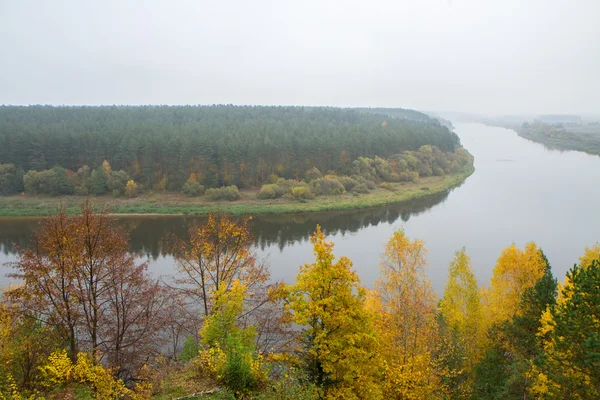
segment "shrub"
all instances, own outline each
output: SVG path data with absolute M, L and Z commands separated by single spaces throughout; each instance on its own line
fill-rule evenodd
M 210 200 L 214 200 L 216 201 L 221 200 L 234 201 L 240 199 L 241 195 L 236 185 L 233 185 L 225 187 L 206 189 L 206 195 Z
M 188 362 L 198 356 L 199 352 L 199 347 L 198 343 L 196 339 L 193 335 L 189 335 L 185 340 L 183 344 L 182 349 L 179 355 L 179 358 L 184 364 Z
M 341 194 L 345 192 L 345 188 L 336 177 L 331 176 L 327 176 L 322 178 L 319 178 L 311 182 L 311 188 L 313 192 L 317 195 L 337 195 Z
M 305 177 L 306 181 L 309 182 L 321 178 L 322 176 L 321 172 L 315 167 L 313 167 L 313 168 L 307 171 L 306 170 Z
M 261 187 L 261 189 L 257 195 L 257 199 L 274 199 L 283 196 L 286 192 L 285 188 L 283 188 L 276 184 L 266 184 Z
M 253 370 L 253 346 L 246 345 L 234 335 L 229 335 L 226 340 L 225 361 L 223 376 L 224 384 L 235 393 L 242 394 L 246 394 L 256 388 L 258 380 Z
M 200 184 L 195 180 L 189 178 L 183 186 L 182 191 L 186 196 L 191 197 L 196 197 L 200 196 L 204 194 L 205 190 L 204 186 Z
M 433 169 L 433 174 L 436 176 L 443 176 L 445 173 L 443 169 L 437 166 L 434 166 Z
M 122 170 L 118 171 L 112 171 L 110 178 L 108 182 L 108 189 L 112 191 L 115 198 L 125 193 L 126 185 L 130 179 L 126 172 Z M 115 192 L 118 194 L 115 196 Z
M 349 191 L 353 189 L 353 187 L 359 184 L 359 182 L 355 179 L 351 177 L 346 176 L 342 176 L 337 178 L 339 182 L 343 185 L 346 191 Z
M 279 179 L 278 175 L 272 173 L 268 176 L 267 181 L 267 182 L 272 184 L 277 183 Z
M 370 180 L 367 180 L 364 182 L 366 186 L 369 190 L 372 190 L 376 188 L 377 186 L 375 182 Z
M 291 192 L 291 196 L 296 199 L 310 199 L 314 198 L 314 194 L 311 192 L 309 187 L 305 186 L 297 186 L 292 188 Z
M 415 183 L 419 181 L 419 173 L 415 171 L 412 171 L 408 173 L 410 182 L 411 182 Z
M 393 183 L 389 182 L 382 182 L 380 185 L 381 188 L 391 191 L 396 191 L 397 189 Z
M 358 193 L 363 194 L 369 193 L 369 189 L 365 183 L 361 183 L 357 185 L 352 189 L 353 194 L 354 193 Z

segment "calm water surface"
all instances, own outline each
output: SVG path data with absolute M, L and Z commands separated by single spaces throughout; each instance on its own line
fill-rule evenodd
M 532 239 L 544 250 L 556 275 L 562 280 L 566 271 L 575 263 L 585 248 L 600 240 L 600 191 L 596 185 L 600 180 L 600 157 L 577 152 L 559 152 L 520 138 L 514 131 L 477 124 L 460 124 L 455 128 L 464 146 L 475 156 L 476 171 L 464 184 L 450 192 L 406 204 L 358 211 L 256 217 L 253 226 L 259 254 L 270 262 L 273 279 L 293 281 L 299 265 L 313 261 L 312 251 L 308 238 L 319 223 L 335 244 L 335 254 L 350 257 L 363 282 L 371 286 L 378 274 L 379 256 L 386 242 L 395 229 L 403 228 L 409 236 L 423 239 L 428 250 L 429 275 L 437 292 L 442 293 L 449 264 L 455 251 L 464 246 L 471 257 L 474 270 L 479 282 L 487 284 L 500 251 L 513 242 L 521 247 Z M 170 232 L 183 234 L 191 217 L 126 217 L 119 220 L 131 231 L 131 247 L 147 256 L 152 273 L 169 276 L 176 272 L 172 258 L 161 250 L 160 239 Z M 38 222 L 35 218 L 0 219 L 0 264 L 16 260 L 13 242 L 25 247 Z M 0 266 L 0 285 L 8 282 L 3 275 L 10 269 Z

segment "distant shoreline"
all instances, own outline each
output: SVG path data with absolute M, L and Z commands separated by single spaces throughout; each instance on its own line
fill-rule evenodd
M 107 206 L 111 214 L 118 216 L 205 215 L 211 212 L 220 212 L 237 215 L 288 214 L 325 211 L 337 211 L 366 208 L 396 204 L 445 192 L 463 183 L 475 170 L 472 164 L 452 175 L 422 178 L 418 183 L 394 183 L 394 191 L 379 187 L 367 194 L 356 195 L 347 193 L 341 195 L 321 196 L 311 200 L 301 201 L 284 199 L 270 200 L 259 200 L 255 198 L 257 191 L 241 191 L 242 199 L 231 202 L 206 201 L 201 198 L 189 198 L 179 194 L 161 193 L 150 194 L 131 199 L 116 199 L 106 196 L 96 196 L 91 199 L 100 207 Z M 67 196 L 53 197 L 5 196 L 0 198 L 0 217 L 37 217 L 52 214 L 62 205 L 71 213 L 76 213 L 85 198 L 81 196 Z

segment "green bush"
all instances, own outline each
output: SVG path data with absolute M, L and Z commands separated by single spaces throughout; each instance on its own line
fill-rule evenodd
M 359 184 L 359 182 L 355 179 L 351 177 L 346 176 L 342 176 L 337 178 L 339 182 L 343 185 L 345 190 L 348 191 L 352 190 L 355 186 Z
M 389 182 L 382 182 L 380 185 L 381 188 L 391 191 L 393 191 L 393 192 L 397 190 L 396 186 L 393 183 Z
M 419 173 L 415 171 L 412 171 L 408 173 L 410 182 L 416 183 L 419 182 Z
M 189 178 L 183 186 L 182 191 L 186 196 L 191 197 L 196 197 L 200 196 L 204 194 L 205 190 L 204 186 L 200 184 L 195 180 Z
M 256 388 L 258 384 L 258 380 L 252 370 L 253 351 L 252 346 L 247 346 L 235 335 L 228 335 L 226 342 L 226 362 L 224 368 L 223 379 L 226 386 L 235 393 L 243 395 L 251 391 Z
M 240 199 L 241 195 L 236 185 L 232 185 L 227 187 L 215 188 L 211 188 L 206 190 L 206 195 L 210 200 L 214 200 L 216 201 L 221 200 L 234 201 Z
M 345 188 L 336 177 L 331 176 L 327 176 L 322 178 L 319 178 L 311 182 L 310 186 L 313 193 L 317 195 L 337 195 L 341 194 L 345 192 Z
M 183 344 L 182 349 L 179 355 L 179 358 L 184 364 L 188 362 L 198 356 L 199 352 L 199 347 L 197 339 L 193 335 L 189 335 L 185 340 Z
M 352 189 L 353 194 L 354 193 L 358 193 L 363 194 L 369 193 L 369 189 L 365 183 L 361 183 L 357 185 Z
M 314 167 L 313 168 L 307 171 L 306 170 L 305 177 L 306 181 L 309 182 L 318 179 L 322 177 L 322 175 L 318 168 Z
M 257 195 L 257 199 L 273 199 L 281 197 L 286 193 L 286 189 L 276 184 L 266 184 L 261 187 L 261 189 Z
M 284 367 L 277 378 L 268 383 L 266 388 L 253 399 L 258 400 L 313 400 L 319 398 L 319 392 L 317 386 L 309 380 L 305 373 L 294 368 L 288 368 Z
M 291 196 L 296 199 L 310 199 L 314 198 L 314 194 L 311 192 L 309 187 L 305 186 L 297 186 L 292 188 L 291 192 Z

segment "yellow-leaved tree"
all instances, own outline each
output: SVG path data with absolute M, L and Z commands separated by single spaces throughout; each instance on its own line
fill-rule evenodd
M 542 252 L 534 242 L 529 242 L 522 251 L 514 244 L 504 249 L 501 254 L 494 269 L 490 287 L 484 290 L 484 313 L 487 327 L 509 320 L 519 311 L 521 298 L 525 291 L 533 287 L 545 273 L 547 263 Z
M 365 308 L 365 289 L 360 285 L 360 281 L 349 258 L 343 257 L 334 262 L 333 244 L 327 241 L 319 226 L 311 239 L 316 259 L 314 263 L 302 266 L 296 280 L 296 284 L 287 288 L 288 294 L 286 308 L 290 311 L 293 322 L 304 327 L 303 334 L 305 350 L 302 355 L 306 363 L 309 376 L 323 392 L 323 397 L 327 399 L 380 399 L 382 395 L 379 383 L 380 367 L 377 342 L 371 314 Z
M 411 240 L 400 230 L 394 233 L 387 244 L 382 257 L 380 277 L 377 281 L 369 303 L 376 316 L 377 333 L 380 340 L 380 351 L 385 361 L 385 370 L 384 389 L 386 398 L 419 399 L 430 399 L 434 395 L 438 381 L 432 366 L 432 354 L 437 339 L 436 318 L 436 297 L 426 273 L 425 248 L 422 240 Z
M 454 398 L 468 398 L 474 364 L 482 357 L 482 346 L 485 333 L 482 322 L 483 314 L 480 295 L 477 281 L 472 271 L 470 259 L 464 248 L 454 254 L 455 256 L 449 267 L 449 273 L 443 297 L 439 304 L 439 317 L 440 331 L 444 333 L 445 341 L 442 346 L 440 361 L 442 369 L 442 381 L 447 392 Z
M 170 237 L 170 249 L 173 253 L 182 276 L 177 282 L 187 295 L 200 303 L 205 317 L 212 313 L 214 300 L 212 294 L 217 293 L 221 290 L 229 290 L 237 279 L 246 286 L 248 291 L 253 295 L 262 294 L 269 278 L 269 271 L 268 266 L 258 261 L 253 248 L 253 240 L 249 226 L 249 219 L 241 219 L 237 221 L 225 215 L 210 215 L 203 225 L 193 224 L 188 230 L 186 238 Z

